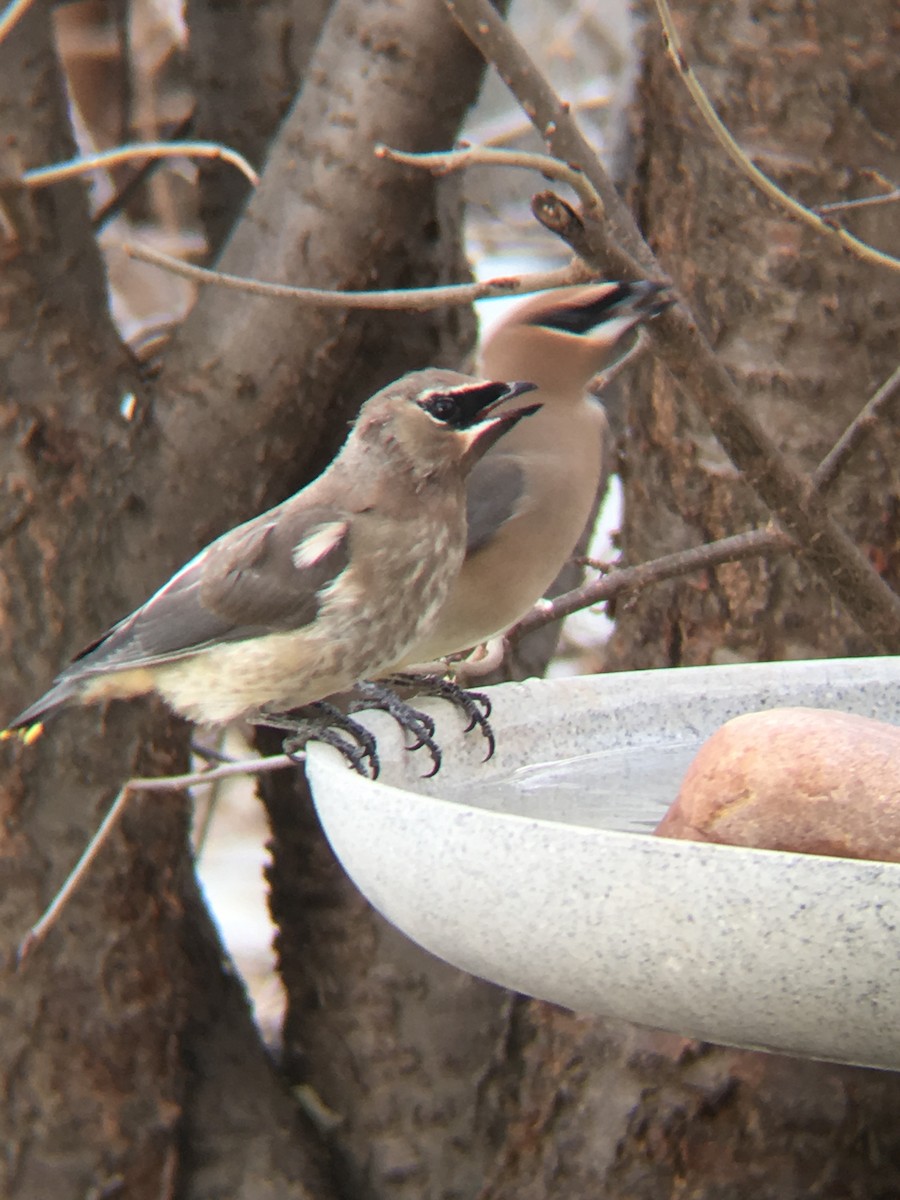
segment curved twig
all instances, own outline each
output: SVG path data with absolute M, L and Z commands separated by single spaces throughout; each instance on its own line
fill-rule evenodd
M 522 168 L 538 171 L 545 177 L 565 183 L 573 189 L 587 210 L 597 219 L 602 218 L 604 208 L 602 199 L 590 181 L 580 169 L 549 155 L 485 146 L 469 146 L 455 151 L 422 153 L 402 152 L 380 144 L 375 150 L 377 157 L 429 170 L 437 174 L 449 173 L 476 165 L 489 165 Z
M 757 167 L 739 145 L 718 115 L 687 60 L 674 21 L 668 0 L 654 0 L 663 28 L 666 51 L 688 91 L 704 121 L 720 146 L 739 169 L 767 198 L 815 231 L 835 242 L 862 260 L 900 272 L 900 260 L 865 243 L 842 227 L 822 217 L 793 198 Z
M 135 243 L 123 243 L 122 248 L 128 256 L 152 264 L 201 284 L 225 287 L 263 296 L 293 300 L 302 304 L 330 308 L 397 310 L 427 310 L 447 305 L 464 305 L 480 299 L 501 298 L 587 282 L 596 276 L 577 259 L 564 268 L 518 276 L 502 277 L 478 283 L 383 291 L 336 291 L 257 281 L 189 264 L 155 249 Z
M 844 432 L 838 441 L 818 466 L 812 477 L 813 485 L 821 491 L 825 491 L 832 486 L 846 462 L 858 445 L 865 433 L 872 429 L 895 396 L 900 393 L 900 366 L 892 374 L 870 399 Z
M 225 161 L 234 166 L 256 187 L 259 182 L 259 175 L 240 153 L 219 143 L 200 141 L 150 142 L 128 144 L 95 154 L 76 158 L 63 163 L 52 164 L 23 172 L 21 181 L 27 188 L 41 188 L 98 169 L 137 159 L 194 158 L 211 158 Z

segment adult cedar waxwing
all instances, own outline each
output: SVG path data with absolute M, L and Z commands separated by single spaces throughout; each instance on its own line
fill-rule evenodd
M 465 479 L 481 455 L 539 406 L 508 407 L 495 416 L 497 406 L 533 389 L 530 383 L 483 382 L 451 371 L 433 369 L 410 374 L 383 389 L 365 404 L 341 452 L 321 476 L 289 500 L 215 540 L 143 605 L 84 651 L 57 679 L 49 691 L 12 721 L 8 729 L 31 741 L 47 713 L 70 702 L 85 703 L 158 692 L 174 710 L 196 722 L 220 724 L 267 709 L 278 713 L 310 704 L 378 673 L 404 656 L 407 647 L 420 638 L 443 604 L 466 550 Z
M 473 469 L 467 485 L 468 542 L 464 564 L 441 611 L 396 668 L 423 664 L 473 647 L 512 627 L 544 594 L 574 550 L 590 518 L 601 480 L 608 472 L 610 433 L 603 409 L 587 391 L 588 382 L 620 352 L 624 337 L 634 326 L 659 314 L 670 304 L 661 285 L 645 281 L 634 283 L 607 282 L 544 292 L 516 306 L 487 339 L 481 351 L 478 369 L 495 378 L 520 377 L 532 380 L 542 411 L 497 444 Z

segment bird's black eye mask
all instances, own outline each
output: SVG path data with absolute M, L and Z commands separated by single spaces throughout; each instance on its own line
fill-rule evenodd
M 554 307 L 549 311 L 534 316 L 527 323 L 534 326 L 543 327 L 577 335 L 589 334 L 609 318 L 630 313 L 651 317 L 657 315 L 673 302 L 671 297 L 665 296 L 665 286 L 649 281 L 638 281 L 633 283 L 623 282 L 610 289 L 601 296 Z
M 590 332 L 610 316 L 624 303 L 633 299 L 633 290 L 629 284 L 623 283 L 611 289 L 602 296 L 567 305 L 561 305 L 546 313 L 534 316 L 527 324 L 545 327 L 573 334 L 584 334 Z
M 453 429 L 462 430 L 475 424 L 486 416 L 499 402 L 520 393 L 507 383 L 489 382 L 444 392 L 432 392 L 420 401 L 420 406 L 437 421 Z

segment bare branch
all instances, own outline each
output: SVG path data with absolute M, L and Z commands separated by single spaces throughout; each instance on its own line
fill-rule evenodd
M 589 212 L 597 219 L 603 219 L 603 200 L 581 170 L 548 155 L 482 146 L 472 146 L 449 152 L 415 153 L 401 152 L 380 144 L 375 150 L 377 157 L 429 170 L 436 174 L 445 174 L 477 165 L 492 165 L 522 168 L 538 171 L 544 176 L 568 184 L 576 193 Z
M 900 392 L 900 368 L 899 366 L 870 399 L 815 471 L 812 478 L 814 486 L 823 492 L 831 487 L 849 458 L 867 432 L 872 429 L 887 410 L 889 404 Z
M 897 202 L 900 198 L 900 188 L 895 188 L 885 193 L 848 200 L 824 203 L 815 206 L 814 211 L 819 214 L 837 212 L 868 207 L 873 207 L 885 204 Z
M 123 210 L 137 191 L 160 167 L 162 160 L 157 158 L 145 162 L 131 173 L 130 177 L 117 190 L 93 215 L 91 219 L 92 229 L 101 230 Z M 183 138 L 191 129 L 195 115 L 191 112 L 176 125 L 168 136 L 168 140 L 174 142 Z
M 633 342 L 624 352 L 606 367 L 590 381 L 589 390 L 592 394 L 599 396 L 621 373 L 649 350 L 650 341 L 644 329 L 639 327 Z
M 472 141 L 480 146 L 500 148 L 525 136 L 531 129 L 531 122 L 526 118 L 518 118 L 513 112 L 498 119 L 485 121 L 472 130 Z M 608 95 L 591 95 L 576 99 L 571 102 L 571 110 L 580 114 L 609 109 L 612 97 Z
M 836 243 L 862 260 L 900 272 L 900 260 L 868 245 L 840 226 L 823 218 L 814 211 L 801 204 L 782 189 L 754 164 L 738 144 L 719 117 L 687 60 L 667 0 L 654 0 L 663 28 L 666 51 L 693 100 L 702 118 L 720 146 L 743 174 L 770 200 L 819 234 Z
M 550 232 L 565 241 L 579 255 L 595 256 L 596 252 L 585 218 L 567 201 L 552 191 L 547 190 L 536 193 L 532 198 L 531 210 L 536 219 Z
M 239 775 L 254 775 L 295 767 L 302 756 L 298 753 L 292 757 L 281 755 L 235 761 L 212 768 L 182 775 L 132 779 L 122 786 L 86 848 L 42 915 L 23 937 L 18 947 L 17 962 L 20 967 L 28 956 L 48 933 L 80 884 L 122 815 L 129 799 L 137 791 L 178 791 Z
M 479 283 L 382 291 L 334 291 L 326 289 L 303 288 L 249 279 L 185 263 L 160 251 L 135 243 L 124 243 L 122 248 L 130 257 L 150 263 L 201 284 L 212 284 L 253 294 L 292 300 L 298 303 L 326 308 L 381 310 L 411 310 L 424 311 L 448 305 L 465 305 L 479 299 L 500 298 L 583 283 L 593 278 L 595 274 L 577 260 L 563 268 L 519 276 L 501 277 Z
M 641 235 L 631 215 L 599 161 L 595 151 L 572 116 L 570 104 L 561 100 L 513 33 L 487 0 L 445 0 L 446 6 L 465 33 L 489 63 L 493 64 L 533 126 L 544 139 L 553 155 L 583 173 L 600 195 L 615 242 L 600 248 L 608 253 L 598 267 L 607 278 L 639 278 L 660 271 L 659 265 Z
M 817 493 L 811 480 L 798 474 L 745 405 L 730 377 L 682 302 L 654 320 L 650 333 L 655 351 L 685 395 L 699 407 L 727 454 L 799 547 L 800 552 L 873 643 L 886 651 L 900 651 L 900 600 L 871 566 L 861 551 L 831 517 L 823 496 Z M 578 227 L 584 231 L 576 252 L 585 256 L 587 263 L 610 278 L 666 277 L 575 120 L 488 0 L 444 0 L 452 15 L 489 62 L 493 63 L 553 152 L 584 173 L 602 197 L 606 213 L 603 223 L 578 217 Z
M 772 550 L 784 551 L 795 545 L 788 535 L 773 529 L 758 529 L 729 537 L 698 547 L 676 552 L 633 567 L 615 568 L 601 578 L 590 580 L 581 586 L 540 605 L 530 613 L 507 634 L 507 640 L 513 644 L 542 626 L 570 615 L 580 610 L 683 574 L 762 554 Z
M 243 156 L 236 151 L 218 143 L 201 141 L 186 141 L 182 142 L 147 142 L 125 145 L 92 155 L 76 158 L 69 161 L 32 169 L 22 173 L 21 183 L 28 188 L 39 188 L 53 184 L 96 170 L 135 160 L 177 158 L 209 158 L 225 161 L 236 167 L 255 187 L 259 182 L 259 176 Z

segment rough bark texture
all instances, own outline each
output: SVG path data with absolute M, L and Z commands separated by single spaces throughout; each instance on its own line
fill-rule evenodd
M 280 1197 L 331 1194 L 318 1162 L 318 1138 L 270 1065 L 192 881 L 183 800 L 138 800 L 49 937 L 15 974 L 13 947 L 67 873 L 120 782 L 136 773 L 166 773 L 185 761 L 186 732 L 155 710 L 133 705 L 61 716 L 33 748 L 4 744 L 2 925 L 6 932 L 0 998 L 0 1076 L 4 1080 L 2 1193 L 14 1200 L 76 1195 Z M 332 453 L 356 404 L 386 379 L 450 353 L 466 319 L 330 316 L 206 292 L 181 330 L 160 380 L 146 383 L 119 344 L 108 320 L 100 267 L 78 184 L 34 195 L 3 194 L 20 237 L 4 244 L 2 569 L 3 718 L 35 696 L 69 654 L 145 597 L 206 540 L 272 499 L 286 495 Z M 457 269 L 455 229 L 438 209 L 434 181 L 377 164 L 370 154 L 377 139 L 422 149 L 449 144 L 477 85 L 479 63 L 451 33 L 436 3 L 399 11 L 386 0 L 342 0 L 332 14 L 315 89 L 288 114 L 270 158 L 268 172 L 222 265 L 264 277 L 301 279 L 333 287 L 374 283 L 436 282 Z M 10 174 L 73 152 L 45 12 L 37 5 L 0 47 L 0 107 Z M 139 397 L 133 421 L 121 417 L 119 403 L 128 390 Z
M 714 344 L 767 428 L 787 452 L 810 472 L 896 363 L 898 276 L 841 254 L 769 204 L 719 153 L 693 113 L 687 95 L 653 36 L 642 84 L 642 152 L 636 198 L 650 239 L 712 335 Z M 720 113 L 741 143 L 786 189 L 808 204 L 872 193 L 864 171 L 874 164 L 891 179 L 900 168 L 900 146 L 890 98 L 897 88 L 897 46 L 887 9 L 876 6 L 724 10 L 703 4 L 681 7 L 690 54 Z M 719 568 L 708 577 L 656 587 L 623 612 L 614 652 L 616 662 L 638 667 L 869 652 L 865 636 L 845 619 L 801 565 L 784 556 Z M 627 495 L 624 543 L 633 562 L 742 530 L 766 516 L 724 458 L 704 424 L 680 402 L 667 379 L 649 369 L 628 415 L 632 434 L 624 465 Z M 900 584 L 900 436 L 896 423 L 885 425 L 868 438 L 832 494 L 832 509 L 895 590 Z M 887 205 L 852 216 L 855 232 L 894 254 L 900 249 L 895 213 Z
M 543 1200 L 547 1197 L 597 1196 L 633 1200 L 790 1200 L 813 1197 L 834 1200 L 886 1200 L 897 1195 L 896 1075 L 724 1049 L 615 1022 L 592 1021 L 533 1001 L 520 1007 L 510 1043 L 520 1066 L 509 1074 L 511 1107 L 494 1170 L 480 1195 L 505 1200 Z
M 239 151 L 259 170 L 263 168 L 271 139 L 292 100 L 303 77 L 332 0 L 267 0 L 263 3 L 246 4 L 229 0 L 189 0 L 186 13 L 190 34 L 191 73 L 195 98 L 194 136 L 221 142 Z M 219 162 L 201 166 L 201 214 L 210 247 L 214 251 L 220 247 L 250 191 L 250 184 L 234 169 Z M 235 52 L 239 47 L 240 69 L 236 71 Z
M 184 862 L 184 807 L 175 802 L 165 823 L 127 821 L 96 871 L 87 904 L 65 915 L 55 945 L 40 947 L 17 975 L 14 946 L 74 861 L 119 781 L 139 769 L 165 771 L 172 763 L 172 746 L 161 738 L 154 750 L 142 751 L 131 726 L 112 719 L 106 726 L 105 762 L 89 754 L 97 723 L 73 720 L 51 754 L 4 752 L 7 767 L 0 790 L 3 819 L 0 897 L 0 926 L 4 930 L 0 998 L 3 1164 L 0 1191 L 11 1198 L 85 1194 L 120 1177 L 123 1158 L 134 1196 L 158 1195 L 158 1180 L 170 1172 L 172 1135 L 178 1092 L 171 1031 L 180 1021 L 177 879 Z M 82 186 L 70 183 L 50 192 L 5 194 L 14 225 L 3 248 L 2 299 L 2 547 L 0 649 L 4 716 L 11 716 L 19 700 L 32 693 L 121 597 L 127 584 L 92 577 L 91 565 L 109 555 L 105 520 L 119 504 L 129 435 L 117 412 L 119 395 L 140 385 L 108 319 L 101 264 L 89 230 Z M 74 151 L 46 13 L 36 7 L 0 46 L 0 120 L 4 129 L 4 175 L 71 156 Z
M 482 1196 L 508 1198 L 591 1196 L 635 1200 L 788 1200 L 892 1197 L 900 1193 L 900 1143 L 894 1118 L 900 1098 L 897 1075 L 712 1047 L 525 1003 L 512 1026 L 504 1142 Z M 861 264 L 811 237 L 767 203 L 724 161 L 694 117 L 686 93 L 664 55 L 653 18 L 641 85 L 636 203 L 653 246 L 712 333 L 716 345 L 782 446 L 810 470 L 896 364 L 897 276 Z M 743 145 L 790 191 L 811 203 L 868 192 L 862 169 L 875 165 L 891 179 L 900 166 L 892 97 L 896 92 L 898 58 L 888 5 L 731 6 L 697 3 L 677 6 L 689 54 L 723 117 Z M 608 659 L 611 669 L 860 653 L 867 642 L 798 563 L 787 557 L 731 565 L 653 589 L 622 606 Z M 631 396 L 623 470 L 627 504 L 622 539 L 627 562 L 637 562 L 761 523 L 767 517 L 724 457 L 703 422 L 678 399 L 668 378 L 651 364 Z M 868 439 L 833 494 L 833 510 L 893 586 L 900 583 L 898 429 L 894 421 Z M 853 220 L 855 231 L 897 254 L 896 216 L 883 207 Z

